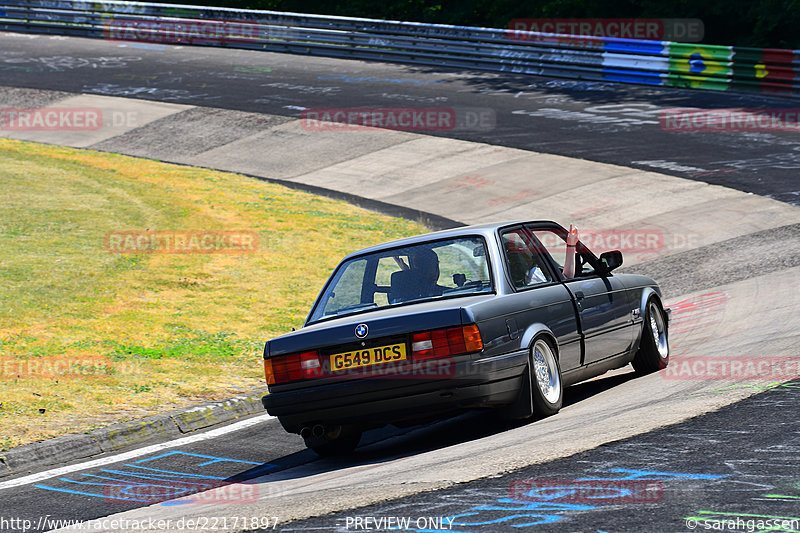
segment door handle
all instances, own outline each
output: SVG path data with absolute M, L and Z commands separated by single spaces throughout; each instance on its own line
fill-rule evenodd
M 585 294 L 581 291 L 576 291 L 575 294 L 575 296 L 577 300 L 581 300 L 585 298 Z

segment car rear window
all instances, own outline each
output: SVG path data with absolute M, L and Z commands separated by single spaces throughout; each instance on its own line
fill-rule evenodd
M 377 252 L 357 257 L 340 264 L 315 305 L 309 318 L 309 322 L 356 313 L 370 309 L 389 307 L 406 303 L 434 299 L 456 297 L 492 292 L 493 286 L 488 263 L 486 246 L 482 237 L 476 236 L 441 240 Z

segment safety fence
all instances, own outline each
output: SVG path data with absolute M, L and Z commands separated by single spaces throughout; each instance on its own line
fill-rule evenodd
M 21 32 L 79 36 L 123 41 L 216 46 L 431 66 L 559 77 L 575 79 L 703 89 L 742 91 L 800 97 L 800 50 L 766 49 L 560 34 L 278 12 L 105 0 L 99 1 L 0 0 L 0 30 Z

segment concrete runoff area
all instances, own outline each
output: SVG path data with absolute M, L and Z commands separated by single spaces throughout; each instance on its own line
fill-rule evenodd
M 132 99 L 123 107 L 119 106 L 118 99 L 111 97 L 99 97 L 95 95 L 78 95 L 51 102 L 48 109 L 28 111 L 33 117 L 18 118 L 3 132 L 5 137 L 82 148 L 86 148 L 112 136 L 118 136 L 135 129 L 144 124 L 175 114 L 188 107 L 183 105 L 157 102 L 140 102 Z M 37 111 L 46 116 L 42 117 L 37 116 Z M 46 115 L 53 112 L 52 116 Z M 19 113 L 27 113 L 23 110 Z
M 453 139 L 431 138 L 412 133 L 369 130 L 354 132 L 318 132 L 305 130 L 294 121 L 268 121 L 256 132 L 241 130 L 244 136 L 194 154 L 175 152 L 173 161 L 241 172 L 399 204 L 468 223 L 510 219 L 554 219 L 563 224 L 575 223 L 582 231 L 607 230 L 620 227 L 650 230 L 661 236 L 660 247 L 625 254 L 624 268 L 631 272 L 656 271 L 661 263 L 691 252 L 694 263 L 709 265 L 699 288 L 692 285 L 691 272 L 672 281 L 665 302 L 674 306 L 673 363 L 679 370 L 682 359 L 797 355 L 796 302 L 800 293 L 800 267 L 780 261 L 782 256 L 795 257 L 800 208 L 722 187 L 645 171 Z M 703 414 L 752 395 L 757 389 L 734 388 L 711 397 L 697 394 L 737 381 L 657 374 L 635 379 L 622 378 L 630 369 L 621 369 L 602 377 L 620 381 L 586 400 L 566 405 L 558 415 L 481 438 L 407 456 L 386 457 L 342 466 L 334 461 L 316 461 L 256 478 L 262 497 L 246 507 L 249 515 L 278 516 L 282 522 L 343 510 L 502 473 L 567 456 Z M 119 518 L 136 519 L 241 515 L 241 505 L 149 506 L 112 515 Z M 90 146 L 126 154 L 124 139 L 136 134 L 137 128 L 118 136 L 116 129 Z M 759 265 L 746 257 L 750 251 L 774 254 L 776 268 L 754 269 L 741 278 L 742 265 Z M 142 138 L 158 143 L 159 113 L 153 112 L 151 121 L 139 125 Z M 119 98 L 113 102 L 117 111 L 146 103 Z M 89 96 L 81 98 L 81 106 L 109 105 L 107 98 L 94 104 Z M 785 231 L 790 242 L 775 238 L 770 231 Z M 146 143 L 136 145 L 137 156 L 147 151 Z M 42 132 L 42 142 L 54 142 L 49 132 Z M 27 132 L 26 139 L 37 140 L 36 132 Z M 75 139 L 75 146 L 85 146 L 85 139 Z M 178 121 L 186 109 L 170 116 Z M 663 263 L 679 270 L 681 264 Z M 69 135 L 60 144 L 70 145 Z M 691 305 L 711 301 L 714 305 Z
M 109 127 L 91 133 L 96 142 L 88 146 L 85 138 L 65 135 L 59 144 L 147 157 L 166 155 L 165 161 L 232 171 L 370 199 L 428 212 L 467 224 L 516 219 L 552 219 L 564 224 L 572 223 L 585 232 L 619 229 L 648 230 L 658 239 L 644 249 L 634 246 L 634 254 L 622 247 L 626 266 L 755 232 L 800 222 L 800 210 L 781 202 L 707 183 L 637 169 L 460 140 L 370 128 L 354 131 L 312 131 L 302 128 L 299 120 L 267 115 L 260 118 L 240 112 L 101 96 L 86 95 L 50 101 L 55 108 L 113 108 L 117 114 L 138 116 L 138 126 L 124 131 Z M 53 144 L 53 131 L 0 132 L 5 135 Z M 192 143 L 164 141 L 176 137 L 177 132 L 193 132 Z M 46 100 L 47 91 L 28 90 L 30 100 Z M 240 117 L 246 124 L 232 132 L 226 125 Z M 15 89 L 14 102 L 24 101 L 21 90 Z M 8 90 L 0 89 L 0 105 Z M 602 234 L 595 242 L 604 243 Z

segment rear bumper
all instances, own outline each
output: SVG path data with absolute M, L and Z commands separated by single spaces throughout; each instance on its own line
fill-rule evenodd
M 451 376 L 445 379 L 403 379 L 389 378 L 336 381 L 297 387 L 290 390 L 274 390 L 262 398 L 263 405 L 270 414 L 277 417 L 287 431 L 297 433 L 303 426 L 315 424 L 353 424 L 368 427 L 377 427 L 393 423 L 409 423 L 441 416 L 467 408 L 500 406 L 514 401 L 520 389 L 523 371 L 527 362 L 527 350 L 485 359 L 456 362 Z

